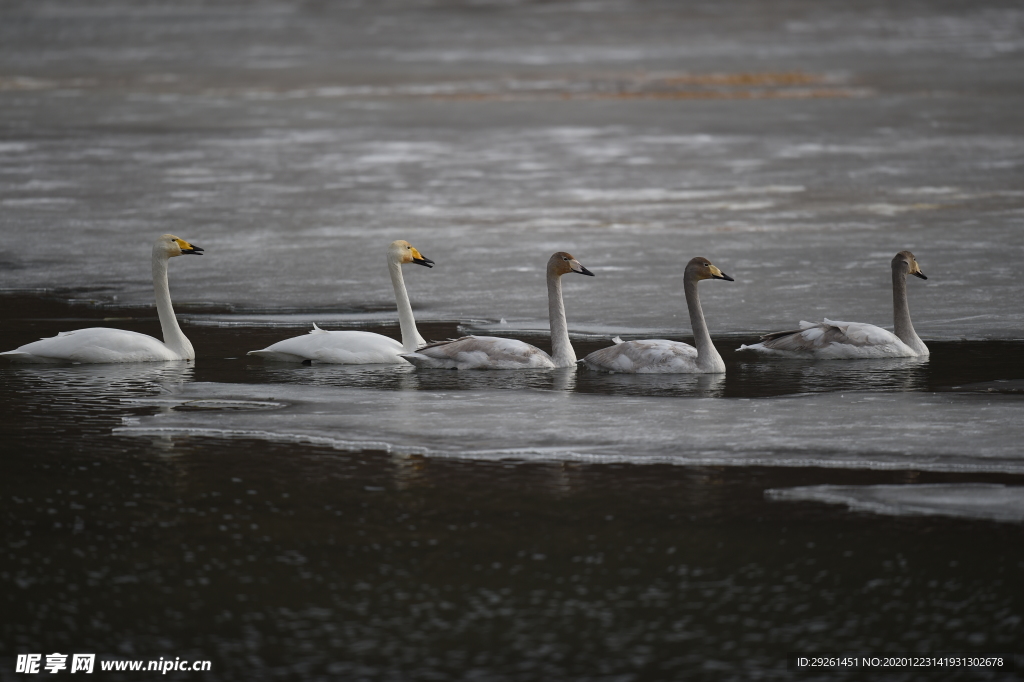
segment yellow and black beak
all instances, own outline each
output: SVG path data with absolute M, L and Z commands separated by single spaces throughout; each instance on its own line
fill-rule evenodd
M 184 254 L 203 255 L 204 249 L 189 243 L 178 238 L 177 243 L 183 255 Z
M 413 257 L 412 262 L 416 264 L 425 266 L 431 269 L 435 263 L 430 259 L 423 256 L 417 249 L 413 248 L 412 253 Z
M 924 273 L 919 270 L 916 271 L 911 273 L 915 276 L 925 280 L 929 279 L 924 274 Z
M 728 281 L 735 281 L 733 278 L 724 273 L 719 269 L 713 265 L 711 267 L 712 278 L 717 279 Z

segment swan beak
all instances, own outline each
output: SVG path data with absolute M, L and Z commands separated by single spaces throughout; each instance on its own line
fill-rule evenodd
M 594 274 L 581 264 L 577 261 L 573 260 L 570 264 L 571 269 L 575 272 L 581 274 L 589 276 L 594 276 Z
M 712 278 L 719 279 L 727 281 L 735 281 L 733 278 L 724 273 L 714 265 L 711 265 L 710 267 Z
M 904 261 L 908 264 L 908 269 L 907 273 L 926 280 L 928 279 L 921 270 L 920 266 L 912 254 L 910 258 Z
M 204 249 L 189 243 L 178 238 L 177 242 L 182 254 L 203 255 Z
M 425 257 L 416 249 L 412 248 L 411 250 L 413 258 L 412 262 L 416 264 L 425 266 L 431 269 L 435 263 L 432 260 Z

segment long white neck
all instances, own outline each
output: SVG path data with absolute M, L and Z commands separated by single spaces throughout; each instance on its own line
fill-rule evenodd
M 549 271 L 547 277 L 549 316 L 549 324 L 551 339 L 552 359 L 556 367 L 570 367 L 575 366 L 577 360 L 569 338 L 561 287 L 561 276 Z
M 893 264 L 892 272 L 894 315 L 894 334 L 918 355 L 929 355 L 927 347 L 917 334 L 911 321 L 907 297 L 907 289 L 906 274 L 902 263 Z
M 697 350 L 697 364 L 700 369 L 707 372 L 725 372 L 725 364 L 719 353 L 713 344 L 706 324 L 699 299 L 697 286 L 698 280 L 687 273 L 684 278 L 684 292 L 694 336 L 694 343 Z
M 164 345 L 185 360 L 193 360 L 196 355 L 190 342 L 183 333 L 174 314 L 170 297 L 167 272 L 167 257 L 161 254 L 154 253 L 152 259 L 152 266 L 155 301 L 162 332 Z
M 388 259 L 388 265 L 397 303 L 402 343 L 404 352 L 411 352 L 427 343 L 418 332 L 410 302 L 405 285 L 400 263 Z

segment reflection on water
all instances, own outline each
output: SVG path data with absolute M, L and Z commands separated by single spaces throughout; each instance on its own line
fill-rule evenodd
M 177 361 L 146 363 L 41 365 L 8 365 L 8 371 L 17 374 L 21 379 L 57 396 L 76 397 L 86 397 L 120 395 L 124 393 L 174 387 L 193 381 L 194 367 L 191 363 Z
M 11 437 L 27 440 L 24 446 L 30 449 L 36 446 L 36 439 L 50 436 L 58 443 L 72 426 L 67 421 L 73 421 L 75 429 L 82 429 L 94 436 L 105 436 L 118 418 L 110 413 L 110 407 L 122 399 L 168 395 L 194 379 L 194 367 L 184 362 L 161 362 L 105 365 L 21 365 L 2 368 L 5 391 L 5 421 L 15 429 Z
M 317 386 L 360 387 L 394 390 L 468 390 L 487 388 L 505 389 L 526 388 L 566 391 L 574 390 L 577 381 L 575 369 L 552 370 L 495 371 L 417 370 L 410 365 L 373 365 L 355 366 L 322 364 L 309 366 L 281 363 L 267 363 L 261 367 L 247 367 L 250 378 L 257 377 L 260 382 L 298 384 Z
M 749 354 L 739 352 L 736 356 L 743 383 L 742 392 L 757 395 L 774 395 L 782 385 L 798 387 L 800 392 L 876 391 L 885 392 L 922 391 L 929 389 L 929 358 L 897 358 L 882 360 L 869 359 L 859 360 L 801 361 L 770 358 L 752 359 Z
M 306 365 L 295 363 L 262 362 L 248 364 L 245 368 L 247 373 L 253 375 L 258 383 L 300 383 L 306 385 L 323 386 L 373 387 L 395 390 L 407 390 L 416 386 L 416 379 L 412 374 L 413 367 L 409 365 L 386 364 L 376 365 L 338 365 L 324 364 Z
M 615 374 L 590 370 L 581 365 L 578 377 L 577 391 L 594 393 L 605 393 L 616 395 L 698 397 L 721 397 L 725 396 L 726 374 Z

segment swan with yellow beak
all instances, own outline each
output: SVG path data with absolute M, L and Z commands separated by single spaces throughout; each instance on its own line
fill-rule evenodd
M 315 326 L 308 334 L 283 340 L 261 350 L 250 351 L 248 355 L 258 356 L 270 361 L 323 363 L 328 364 L 407 364 L 400 354 L 412 352 L 426 343 L 417 330 L 409 298 L 402 273 L 402 265 L 410 263 L 432 268 L 434 263 L 405 240 L 396 240 L 390 244 L 387 253 L 387 261 L 398 309 L 402 342 L 380 334 L 354 330 L 327 331 Z
M 112 328 L 89 328 L 61 333 L 57 336 L 40 340 L 0 354 L 15 362 L 36 363 L 124 363 L 183 360 L 194 360 L 195 353 L 191 343 L 183 333 L 175 317 L 170 298 L 167 273 L 168 259 L 183 255 L 202 255 L 203 249 L 173 235 L 164 234 L 155 241 L 152 250 L 152 271 L 156 306 L 164 341 L 137 332 Z

